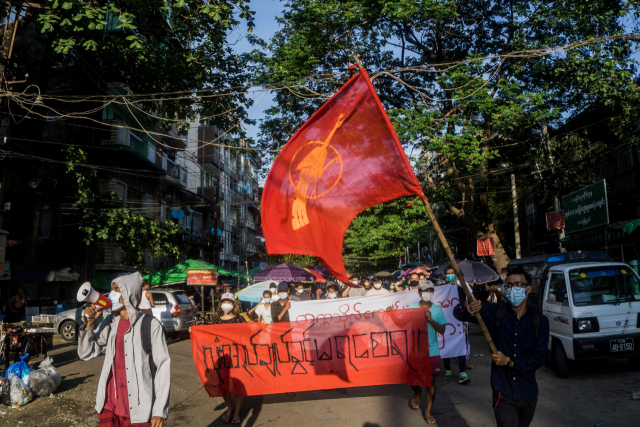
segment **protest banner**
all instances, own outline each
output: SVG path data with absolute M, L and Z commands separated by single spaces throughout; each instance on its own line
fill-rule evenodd
M 306 301 L 302 302 L 293 302 L 289 311 L 291 321 L 313 320 L 320 321 L 348 315 L 363 315 L 365 319 L 375 312 L 384 313 L 389 306 L 395 310 L 406 309 L 412 304 L 417 303 L 420 299 L 417 291 L 405 291 L 407 292 L 392 293 L 385 295 Z M 463 332 L 463 324 L 453 316 L 453 310 L 459 302 L 457 286 L 444 285 L 436 287 L 432 302 L 442 308 L 447 319 L 447 327 L 444 335 L 438 335 L 441 357 L 446 358 L 467 354 L 466 338 Z
M 427 326 L 423 308 L 389 312 L 342 316 L 329 319 L 293 321 L 266 325 L 259 323 L 194 326 L 191 333 L 192 352 L 198 375 L 210 397 L 228 395 L 237 396 L 258 395 L 350 387 L 405 383 L 429 387 L 431 376 Z

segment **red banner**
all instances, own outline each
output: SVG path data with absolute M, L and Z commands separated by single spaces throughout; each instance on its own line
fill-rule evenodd
M 491 256 L 495 255 L 494 246 L 492 238 L 477 238 L 477 252 L 478 256 Z
M 356 74 L 299 129 L 287 143 L 277 157 L 265 183 L 262 200 L 262 221 L 268 254 L 305 254 L 317 256 L 334 276 L 345 283 L 349 283 L 343 263 L 343 235 L 353 219 L 365 209 L 402 196 L 422 194 L 422 188 L 415 176 L 393 127 L 364 69 Z
M 259 323 L 193 326 L 191 336 L 193 357 L 199 377 L 211 397 L 226 395 L 242 396 L 389 384 L 408 384 L 429 386 L 431 378 L 427 325 L 423 309 L 408 309 L 389 312 L 342 316 L 320 321 L 311 320 L 298 322 L 263 324 Z

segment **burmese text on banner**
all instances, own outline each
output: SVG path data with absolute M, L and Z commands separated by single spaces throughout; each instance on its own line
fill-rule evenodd
M 384 312 L 390 305 L 395 310 L 408 308 L 412 304 L 417 303 L 420 299 L 417 291 L 408 291 L 383 295 L 364 297 L 329 299 L 298 302 L 293 302 L 289 311 L 290 320 L 340 321 L 340 319 L 349 315 L 361 316 L 362 320 L 367 320 L 373 312 Z M 453 310 L 459 302 L 458 287 L 450 285 L 436 286 L 432 302 L 439 305 L 443 310 L 447 320 L 445 335 L 438 334 L 440 353 L 442 358 L 454 357 L 467 354 L 467 345 L 462 323 L 453 317 Z
M 259 323 L 193 326 L 191 337 L 193 357 L 199 377 L 210 396 L 231 395 L 235 396 L 258 395 L 326 389 L 403 383 L 426 386 L 430 384 L 431 368 L 429 353 L 427 326 L 423 308 L 370 314 L 366 320 L 357 315 L 345 316 L 339 321 L 307 320 L 265 325 Z

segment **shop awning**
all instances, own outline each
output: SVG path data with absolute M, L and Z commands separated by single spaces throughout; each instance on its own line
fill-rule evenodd
M 143 279 L 147 279 L 151 287 L 185 283 L 187 279 L 187 270 L 192 269 L 218 269 L 218 275 L 222 277 L 237 277 L 240 275 L 201 260 L 188 260 L 170 268 L 153 272 L 143 277 Z

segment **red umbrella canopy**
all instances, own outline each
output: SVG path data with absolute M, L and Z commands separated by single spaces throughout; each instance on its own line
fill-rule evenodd
M 323 278 L 319 273 L 314 270 L 310 268 L 305 269 L 310 272 L 315 278 L 315 282 L 320 283 L 326 283 L 326 279 Z
M 257 273 L 253 278 L 256 282 L 271 280 L 276 281 L 285 281 L 289 282 L 294 281 L 315 281 L 315 276 L 307 270 L 298 266 L 286 264 L 279 264 L 281 265 L 270 266 Z
M 307 268 L 310 270 L 312 270 L 318 273 L 322 276 L 325 277 L 329 277 L 331 274 L 327 268 L 325 266 L 321 265 L 317 265 Z

